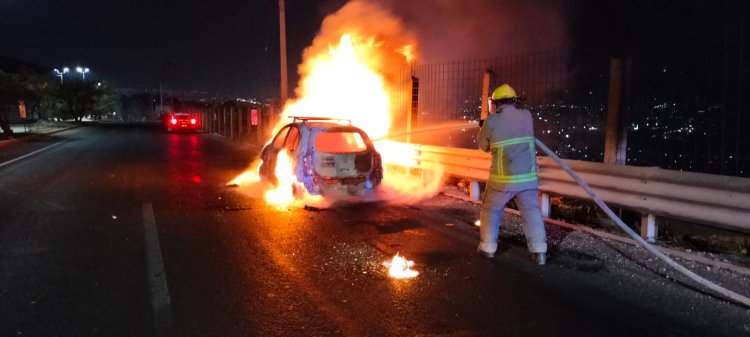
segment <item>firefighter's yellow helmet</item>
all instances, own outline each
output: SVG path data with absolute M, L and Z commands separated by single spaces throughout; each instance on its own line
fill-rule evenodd
M 502 85 L 498 87 L 493 91 L 491 100 L 496 100 L 507 99 L 518 98 L 516 92 L 510 85 L 506 84 L 502 84 Z

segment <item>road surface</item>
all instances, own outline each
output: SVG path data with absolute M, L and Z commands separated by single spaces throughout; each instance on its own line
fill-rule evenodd
M 551 252 L 548 266 L 532 265 L 514 217 L 507 217 L 498 258 L 489 260 L 474 254 L 479 231 L 473 226 L 479 207 L 440 195 L 411 206 L 382 203 L 358 204 L 317 211 L 300 209 L 280 210 L 224 184 L 246 168 L 257 149 L 207 134 L 162 134 L 156 125 L 113 125 L 82 127 L 0 149 L 0 336 L 733 336 L 750 335 L 750 311 L 712 296 L 630 248 L 577 232 L 549 227 Z M 398 252 L 415 262 L 419 277 L 406 280 L 391 280 L 382 264 Z M 35 151 L 39 152 L 7 164 L 1 164 Z

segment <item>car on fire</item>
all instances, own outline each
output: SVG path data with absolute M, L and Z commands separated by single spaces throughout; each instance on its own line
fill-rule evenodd
M 356 197 L 373 194 L 383 178 L 383 169 L 381 156 L 376 150 L 368 135 L 361 129 L 351 125 L 351 121 L 338 119 L 311 117 L 291 117 L 294 121 L 286 125 L 277 133 L 271 142 L 264 147 L 261 153 L 262 164 L 259 169 L 260 176 L 267 179 L 275 185 L 279 183 L 275 173 L 279 152 L 287 151 L 296 181 L 292 187 L 295 196 L 299 196 L 303 188 L 311 195 Z
M 165 114 L 162 121 L 164 129 L 167 133 L 178 132 L 195 132 L 201 129 L 201 121 L 199 117 L 190 113 L 178 112 L 173 113 Z

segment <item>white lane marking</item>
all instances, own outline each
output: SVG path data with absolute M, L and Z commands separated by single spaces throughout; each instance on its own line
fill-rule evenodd
M 0 167 L 2 167 L 10 164 L 23 159 L 31 156 L 38 153 L 49 149 L 58 145 L 62 144 L 64 142 L 60 142 L 53 144 L 43 148 L 24 155 L 20 157 L 7 161 L 3 163 L 0 163 Z
M 154 327 L 158 336 L 169 336 L 173 327 L 173 317 L 165 271 L 158 236 L 152 203 L 145 203 L 142 205 L 143 215 L 149 285 L 150 284 L 151 299 L 154 321 Z

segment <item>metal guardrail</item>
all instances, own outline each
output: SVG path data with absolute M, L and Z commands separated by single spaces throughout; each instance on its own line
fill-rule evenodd
M 608 165 L 603 163 L 569 160 L 565 160 L 592 188 L 606 203 L 643 213 L 641 235 L 652 242 L 656 233 L 655 215 L 728 229 L 750 232 L 750 179 L 744 178 L 668 170 L 658 168 Z M 480 181 L 486 182 L 491 160 L 490 154 L 478 150 L 399 143 L 410 148 L 417 153 L 417 165 L 438 164 L 450 175 L 467 178 L 475 184 Z M 540 184 L 539 189 L 542 193 L 584 199 L 589 199 L 584 190 L 561 168 L 548 157 L 538 157 Z

